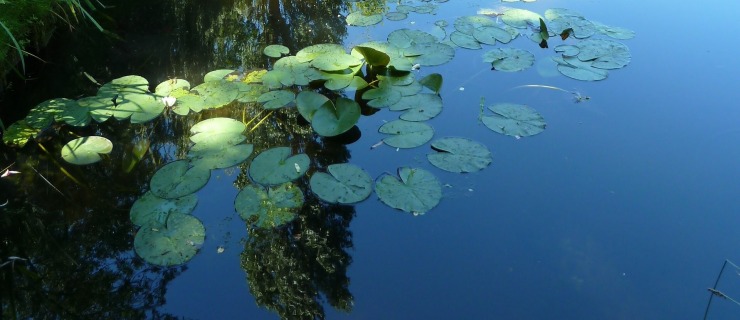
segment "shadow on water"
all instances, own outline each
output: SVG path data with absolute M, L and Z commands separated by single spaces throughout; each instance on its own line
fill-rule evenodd
M 0 318 L 142 319 L 175 317 L 158 311 L 164 304 L 168 283 L 186 270 L 187 266 L 164 268 L 147 264 L 132 251 L 135 229 L 129 219 L 129 208 L 147 189 L 150 177 L 159 166 L 185 156 L 190 143 L 188 130 L 195 122 L 212 117 L 256 117 L 260 111 L 252 105 L 238 103 L 215 111 L 181 117 L 166 113 L 148 124 L 136 125 L 112 120 L 83 128 L 55 126 L 18 151 L 1 146 L 0 167 L 22 172 L 0 180 L 2 202 L 8 201 L 0 212 Z M 85 30 L 59 34 L 39 55 L 47 62 L 30 65 L 28 80 L 13 80 L 0 97 L 0 116 L 7 125 L 24 116 L 27 111 L 8 106 L 32 106 L 48 98 L 61 97 L 75 98 L 96 92 L 98 84 L 128 74 L 139 74 L 155 84 L 174 76 L 198 83 L 207 71 L 227 67 L 247 69 L 270 67 L 261 49 L 268 44 L 281 43 L 294 51 L 315 43 L 340 43 L 347 32 L 344 18 L 338 14 L 347 8 L 343 1 L 170 1 L 128 1 L 108 9 L 112 20 L 101 22 L 109 33 L 101 34 Z M 241 256 L 241 265 L 256 303 L 286 318 L 324 318 L 323 301 L 341 310 L 351 310 L 352 300 L 346 271 L 352 259 L 347 250 L 353 245 L 349 226 L 354 214 L 354 207 L 324 205 L 308 194 L 304 208 L 293 222 L 270 231 L 246 225 L 249 236 Z M 307 153 L 313 160 L 312 170 L 323 170 L 329 164 L 348 161 L 350 154 L 343 144 L 318 139 L 309 127 L 299 125 L 295 114 L 278 112 L 247 137 L 257 153 L 273 146 L 288 146 L 296 153 Z M 104 135 L 120 146 L 97 164 L 77 168 L 53 156 L 67 140 L 86 135 Z M 250 183 L 245 164 L 233 184 L 239 189 Z M 141 160 L 133 160 L 134 145 L 149 150 Z M 307 177 L 298 183 L 306 186 Z

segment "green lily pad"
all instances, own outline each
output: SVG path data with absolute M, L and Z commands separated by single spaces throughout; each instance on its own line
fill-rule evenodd
M 178 160 L 169 163 L 160 168 L 152 177 L 150 181 L 150 189 L 153 194 L 161 198 L 170 199 L 180 198 L 193 193 L 201 189 L 208 181 L 210 177 L 210 170 L 200 167 L 192 166 L 189 160 Z
M 194 193 L 181 198 L 169 199 L 159 198 L 150 192 L 146 192 L 143 196 L 135 201 L 130 210 L 130 218 L 133 223 L 138 226 L 142 226 L 153 221 L 160 224 L 165 224 L 167 219 L 170 215 L 185 214 L 190 214 L 197 205 L 198 199 Z
M 303 175 L 309 167 L 310 163 L 309 157 L 305 154 L 291 155 L 291 149 L 288 147 L 276 147 L 264 151 L 255 157 L 252 161 L 249 168 L 249 176 L 256 182 L 263 185 L 277 185 L 292 181 L 297 179 Z
M 498 42 L 505 43 L 509 43 L 512 39 L 511 34 L 505 30 L 496 26 L 484 26 L 475 29 L 472 35 L 474 39 L 481 43 L 492 45 L 494 45 Z
M 609 26 L 598 22 L 592 22 L 599 33 L 603 34 L 615 39 L 621 40 L 625 40 L 634 38 L 635 32 L 626 28 Z
M 296 216 L 296 212 L 300 210 L 304 202 L 304 197 L 302 191 L 296 186 L 291 183 L 284 183 L 284 184 L 266 189 L 260 186 L 255 186 L 249 185 L 245 187 L 240 191 L 235 200 L 235 207 L 241 218 L 261 228 L 272 228 L 280 226 L 293 220 Z
M 441 185 L 437 178 L 431 173 L 425 170 L 418 168 L 402 167 L 398 169 L 398 177 L 391 176 L 390 174 L 384 174 L 379 177 L 376 183 L 375 188 L 376 193 L 382 202 L 391 207 L 415 214 L 422 214 L 427 212 L 436 206 L 441 199 L 442 195 Z
M 311 61 L 311 65 L 315 68 L 325 71 L 338 71 L 360 65 L 362 61 L 356 57 L 346 53 L 341 53 L 343 54 L 322 55 L 315 58 Z
M 443 170 L 456 173 L 475 172 L 483 169 L 489 165 L 492 161 L 492 155 L 484 145 L 468 139 L 460 138 L 443 138 L 432 142 L 431 146 L 436 152 L 427 155 L 427 159 L 435 166 Z
M 25 120 L 21 120 L 16 122 L 9 126 L 2 136 L 3 138 L 3 142 L 7 145 L 15 145 L 19 147 L 24 147 L 28 140 L 36 136 L 41 130 L 33 128 L 27 124 Z
M 367 91 L 362 94 L 362 99 L 369 100 L 367 105 L 374 108 L 383 108 L 396 103 L 400 101 L 403 95 L 400 91 L 395 89 L 393 85 L 385 81 L 380 81 L 378 88 L 374 88 Z
M 186 91 L 190 90 L 190 84 L 188 81 L 181 79 L 171 79 L 163 82 L 156 86 L 155 90 L 155 94 L 161 96 L 169 96 L 174 90 L 181 89 Z
M 311 121 L 312 127 L 317 134 L 327 137 L 335 136 L 343 133 L 352 128 L 359 120 L 361 113 L 359 104 L 353 100 L 340 97 L 334 102 L 328 101 L 321 105 L 313 114 Z
M 489 27 L 496 26 L 496 21 L 484 15 L 473 15 L 469 16 L 465 16 L 457 18 L 454 22 L 454 26 L 457 31 L 467 35 L 472 36 L 477 28 L 484 27 Z
M 296 62 L 303 62 L 301 63 L 309 62 L 318 57 L 325 55 L 340 55 L 346 53 L 345 49 L 341 45 L 335 44 L 317 44 L 315 45 L 309 46 L 298 51 L 295 56 Z M 280 61 L 290 57 L 285 57 L 279 60 Z
M 545 131 L 546 123 L 543 117 L 534 109 L 525 105 L 506 103 L 501 103 L 489 106 L 489 110 L 493 111 L 493 115 L 487 115 L 482 117 L 482 122 L 490 129 L 494 131 L 505 135 L 517 137 L 524 137 L 538 134 Z
M 399 12 L 387 12 L 384 17 L 390 21 L 398 21 L 406 19 L 408 16 L 408 14 L 407 13 Z
M 576 57 L 569 57 L 565 56 L 563 57 L 552 57 L 553 60 L 558 63 L 557 70 L 565 76 L 578 80 L 589 81 L 597 81 L 606 79 L 609 71 L 593 67 L 590 61 L 586 62 L 582 61 Z
M 456 45 L 463 48 L 476 50 L 477 49 L 481 49 L 482 47 L 477 39 L 473 35 L 469 35 L 458 31 L 455 31 L 450 34 L 450 40 Z
M 229 118 L 212 118 L 200 122 L 194 125 L 191 129 L 192 136 L 190 138 L 195 144 L 187 154 L 193 166 L 197 166 L 208 169 L 226 168 L 234 166 L 243 162 L 250 156 L 253 151 L 253 145 L 249 144 L 238 144 L 244 141 L 247 137 L 242 134 L 246 128 L 244 124 L 236 120 Z
M 55 118 L 57 121 L 61 121 L 67 124 L 67 125 L 79 127 L 86 126 L 90 123 L 91 119 L 89 109 L 80 105 L 77 101 L 64 98 L 52 99 L 47 101 L 46 107 L 50 110 L 54 110 Z
M 263 94 L 270 91 L 269 87 L 259 84 L 252 84 L 241 82 L 235 82 L 235 85 L 238 91 L 237 97 L 237 101 L 247 103 L 256 102 L 259 97 Z
M 491 63 L 494 70 L 509 72 L 521 71 L 530 67 L 534 64 L 534 55 L 528 51 L 516 48 L 499 48 L 487 52 L 483 56 L 483 61 Z
M 202 111 L 205 104 L 205 98 L 201 96 L 194 93 L 188 93 L 184 95 L 178 96 L 175 104 L 172 108 L 172 111 L 176 114 L 183 116 L 187 115 L 191 111 L 195 113 Z
M 434 133 L 433 128 L 428 124 L 421 122 L 414 122 L 402 120 L 395 120 L 384 124 L 379 128 L 379 132 L 391 135 L 383 139 L 383 142 L 388 145 L 397 148 L 412 148 L 420 146 L 429 141 L 430 141 Z
M 454 48 L 446 44 L 440 43 L 424 43 L 422 44 L 416 44 L 403 50 L 403 55 L 408 56 L 412 63 L 422 66 L 434 66 L 441 65 L 450 61 L 454 58 L 455 52 Z
M 238 144 L 234 145 L 224 144 L 217 148 L 193 148 L 187 155 L 191 163 L 195 167 L 200 167 L 206 169 L 221 169 L 236 166 L 244 162 L 253 152 L 253 144 Z M 211 143 L 209 146 L 213 146 Z
M 292 91 L 284 90 L 273 91 L 267 92 L 258 97 L 256 102 L 262 103 L 263 108 L 268 109 L 277 109 L 288 105 L 295 100 L 295 95 Z
M 130 123 L 144 123 L 152 120 L 159 116 L 163 112 L 165 107 L 164 103 L 153 94 L 128 94 L 119 102 L 114 111 L 114 117 L 119 120 L 130 119 Z
M 113 146 L 111 141 L 106 138 L 98 136 L 91 136 L 87 137 L 82 137 L 69 142 L 61 149 L 61 157 L 69 163 L 79 165 L 91 164 L 101 160 L 100 154 L 109 154 L 112 150 Z
M 233 82 L 222 80 L 210 80 L 212 81 L 205 82 L 191 89 L 191 92 L 196 92 L 203 99 L 202 102 L 201 109 L 218 109 L 231 103 L 236 99 L 239 94 L 239 87 Z M 193 105 L 189 107 L 193 110 Z M 179 99 L 183 100 L 184 96 Z
M 423 93 L 409 96 L 405 96 L 397 103 L 389 107 L 389 110 L 396 111 L 406 111 L 398 118 L 408 121 L 424 121 L 429 120 L 441 113 L 443 105 L 441 97 L 435 94 Z
M 281 86 L 304 85 L 308 85 L 310 81 L 320 79 L 320 72 L 311 66 L 310 61 L 323 54 L 319 52 L 305 52 L 306 49 L 316 47 L 312 46 L 298 52 L 304 54 L 301 56 L 289 56 L 279 59 L 275 64 L 273 70 L 267 72 L 262 78 L 263 84 L 270 88 L 280 88 Z M 324 45 L 314 50 L 322 50 L 319 48 L 324 48 L 324 50 L 332 50 L 329 48 L 335 48 L 334 45 Z M 342 47 L 342 49 L 342 55 L 344 52 Z
M 308 122 L 312 121 L 314 113 L 325 103 L 329 101 L 327 97 L 321 94 L 311 91 L 301 91 L 296 97 L 296 106 L 299 112 Z
M 318 197 L 327 202 L 331 203 L 352 204 L 365 200 L 372 192 L 372 187 L 373 181 L 369 174 L 359 167 L 351 164 L 332 164 L 327 167 L 327 173 L 321 172 L 314 173 L 310 180 L 311 189 Z
M 575 11 L 570 9 L 560 8 L 551 8 L 546 10 L 544 14 L 546 19 L 550 20 L 554 20 L 558 18 L 564 17 L 569 18 L 583 18 L 583 15 Z
M 578 44 L 579 52 L 577 56 L 579 60 L 590 63 L 591 66 L 595 68 L 606 69 L 617 69 L 625 66 L 631 61 L 631 55 L 628 47 L 625 45 L 616 41 L 600 39 L 589 39 L 583 41 Z
M 246 126 L 241 122 L 237 120 L 230 118 L 217 117 L 204 120 L 197 123 L 191 127 L 190 132 L 194 135 L 202 133 L 214 134 L 218 133 L 227 132 L 240 134 L 246 130 Z M 191 140 L 195 143 L 200 143 L 200 141 L 191 137 Z
M 115 99 L 115 97 L 122 97 L 128 94 L 142 94 L 149 93 L 149 81 L 142 77 L 135 75 L 130 75 L 115 79 L 110 82 L 105 84 L 98 89 L 97 96 L 98 96 L 110 99 Z
M 387 66 L 390 61 L 390 57 L 384 52 L 375 49 L 370 47 L 356 46 L 353 48 L 353 52 L 357 52 L 361 54 L 365 59 L 366 63 L 372 66 Z
M 388 55 L 390 59 L 390 61 L 387 66 L 395 68 L 396 70 L 405 71 L 411 71 L 413 64 L 409 58 L 409 57 L 402 55 L 400 51 L 401 49 L 392 44 L 385 42 L 372 41 L 370 42 L 363 43 L 359 46 L 368 47 L 384 53 Z M 352 54 L 355 55 L 359 55 L 360 53 L 353 49 Z
M 353 26 L 361 26 L 361 27 L 374 25 L 377 24 L 383 20 L 383 15 L 379 14 L 368 15 L 364 15 L 358 11 L 349 14 L 346 18 L 347 24 Z
M 553 19 L 550 23 L 550 27 L 551 31 L 557 34 L 561 34 L 565 29 L 571 29 L 573 37 L 580 39 L 588 38 L 596 33 L 597 29 L 595 25 L 590 21 L 582 17 L 563 16 Z
M 211 82 L 216 81 L 216 82 L 224 80 L 225 77 L 230 74 L 234 72 L 236 70 L 230 69 L 220 69 L 218 70 L 210 71 L 204 75 L 204 82 Z
M 530 25 L 539 26 L 539 19 L 542 19 L 542 16 L 534 12 L 528 10 L 522 9 L 510 9 L 505 11 L 501 17 L 501 20 L 508 25 L 517 28 L 526 28 Z
M 196 218 L 190 215 L 178 214 L 168 216 L 165 224 L 161 224 L 157 222 L 150 222 L 141 227 L 138 231 L 134 240 L 134 248 L 137 254 L 149 263 L 165 267 L 182 264 L 193 258 L 204 241 L 205 237 L 205 229 L 202 223 Z
M 115 109 L 115 105 L 111 96 L 93 96 L 89 97 L 82 98 L 77 101 L 80 106 L 87 109 L 92 119 L 99 123 L 105 122 L 113 116 Z
M 418 44 L 429 44 L 436 43 L 437 39 L 432 35 L 423 31 L 408 29 L 405 28 L 396 30 L 390 33 L 387 38 L 388 43 L 398 48 L 403 49 L 411 47 Z
M 269 57 L 278 58 L 284 55 L 287 55 L 290 51 L 288 47 L 282 45 L 278 45 L 272 44 L 274 45 L 269 45 L 264 48 L 263 53 Z

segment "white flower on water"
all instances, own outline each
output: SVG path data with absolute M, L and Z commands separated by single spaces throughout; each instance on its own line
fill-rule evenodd
M 176 98 L 171 96 L 167 96 L 162 98 L 162 101 L 166 107 L 170 108 L 171 107 L 176 103 Z
M 297 173 L 300 173 L 301 169 L 298 163 L 294 163 L 294 166 Z

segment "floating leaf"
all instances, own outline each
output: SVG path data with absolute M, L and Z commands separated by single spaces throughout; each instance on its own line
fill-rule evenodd
M 512 39 L 511 34 L 505 30 L 496 26 L 485 26 L 474 29 L 472 36 L 478 41 L 485 44 L 494 45 L 497 41 L 503 43 L 509 43 Z
M 508 25 L 517 28 L 526 28 L 531 25 L 536 27 L 539 23 L 539 19 L 543 17 L 534 12 L 528 10 L 522 9 L 510 9 L 505 11 L 501 17 L 501 20 Z
M 383 142 L 388 145 L 397 148 L 412 148 L 420 146 L 429 141 L 433 136 L 433 128 L 428 124 L 420 122 L 413 122 L 402 120 L 395 120 L 384 124 L 379 128 L 379 132 L 392 135 L 383 139 Z
M 155 89 L 155 94 L 161 96 L 168 96 L 174 91 L 178 89 L 182 89 L 186 91 L 190 90 L 190 83 L 186 80 L 174 78 L 174 79 L 167 80 L 159 84 Z
M 373 48 L 360 46 L 354 46 L 353 51 L 359 52 L 364 58 L 367 63 L 372 66 L 387 66 L 390 61 L 390 57 L 385 53 L 381 51 L 377 50 Z
M 241 218 L 262 228 L 272 228 L 277 227 L 289 222 L 295 218 L 295 213 L 300 210 L 304 202 L 304 197 L 302 191 L 297 187 L 291 183 L 286 183 L 275 187 L 271 187 L 266 189 L 260 186 L 255 186 L 249 185 L 245 187 L 240 191 L 235 200 L 235 207 Z
M 479 42 L 474 36 L 463 33 L 458 31 L 455 31 L 450 34 L 450 40 L 458 46 L 464 48 L 476 50 L 474 49 L 481 49 L 482 47 Z
M 454 58 L 455 52 L 454 48 L 446 44 L 440 43 L 427 43 L 423 44 L 416 44 L 403 50 L 403 55 L 409 57 L 410 61 L 415 64 L 419 64 L 421 66 L 437 66 L 449 62 Z
M 442 105 L 442 100 L 438 95 L 434 94 L 423 93 L 414 95 L 402 97 L 402 99 L 397 103 L 388 108 L 393 111 L 406 111 L 400 115 L 400 119 L 408 121 L 425 121 L 433 118 L 441 113 L 443 104 Z
M 116 96 L 120 98 L 128 94 L 142 94 L 149 93 L 149 81 L 142 77 L 135 75 L 130 75 L 115 79 L 110 82 L 105 84 L 99 88 L 97 95 L 102 98 L 106 98 L 112 100 L 116 99 Z
M 149 263 L 166 267 L 181 264 L 190 260 L 197 252 L 199 247 L 203 244 L 205 237 L 205 229 L 202 223 L 196 218 L 190 215 L 178 214 L 168 216 L 164 225 L 157 222 L 151 222 L 146 224 L 139 229 L 134 240 L 134 247 L 137 254 Z
M 327 101 L 314 112 L 311 121 L 312 127 L 317 134 L 328 137 L 339 135 L 351 129 L 358 121 L 361 115 L 361 111 L 358 103 L 353 100 L 340 97 L 335 102 Z
M 310 158 L 305 154 L 291 155 L 291 149 L 288 147 L 276 147 L 264 151 L 255 157 L 252 161 L 249 168 L 249 176 L 256 182 L 263 185 L 277 185 L 296 180 L 304 174 L 310 165 Z
M 221 169 L 236 166 L 244 162 L 253 152 L 253 144 L 242 144 L 232 145 L 224 144 L 219 148 L 199 149 L 191 150 L 188 154 L 192 165 L 206 169 Z
M 116 107 L 113 115 L 119 120 L 129 119 L 131 123 L 145 123 L 159 116 L 163 111 L 165 106 L 162 101 L 152 94 L 126 94 Z
M 330 54 L 322 55 L 317 57 L 311 61 L 311 65 L 315 68 L 325 71 L 338 71 L 347 69 L 351 67 L 357 66 L 361 64 L 361 60 L 351 55 L 344 53 L 340 54 Z
M 494 70 L 509 72 L 514 72 L 526 69 L 532 66 L 534 62 L 534 55 L 525 50 L 514 48 L 499 48 L 487 52 L 483 56 L 483 61 L 491 63 Z
M 369 15 L 363 15 L 361 12 L 357 11 L 351 13 L 346 17 L 346 21 L 348 25 L 355 26 L 361 26 L 361 27 L 374 25 L 377 24 L 383 20 L 383 15 L 379 14 Z
M 317 44 L 315 45 L 309 46 L 300 50 L 296 53 L 295 58 L 299 62 L 309 62 L 318 57 L 324 55 L 346 54 L 345 48 L 340 45 L 336 44 Z M 290 57 L 286 57 L 279 60 L 283 60 Z
M 222 80 L 210 80 L 212 81 L 205 82 L 191 89 L 191 92 L 196 92 L 202 99 L 201 109 L 216 109 L 232 103 L 236 99 L 239 94 L 239 87 L 233 82 Z M 194 106 L 190 106 L 191 110 Z M 183 96 L 179 99 L 182 100 Z
M 380 176 L 376 183 L 375 190 L 381 201 L 391 207 L 415 214 L 422 214 L 434 208 L 439 202 L 442 196 L 441 185 L 437 178 L 431 173 L 425 170 L 418 168 L 402 167 L 398 169 L 398 175 L 400 179 L 389 174 L 384 174 Z
M 496 21 L 484 15 L 474 15 L 470 16 L 465 16 L 457 18 L 454 23 L 454 26 L 457 31 L 468 35 L 473 36 L 476 29 L 483 27 L 491 27 L 496 26 Z
M 492 158 L 491 154 L 485 146 L 481 144 L 468 139 L 460 138 L 443 138 L 432 142 L 431 146 L 436 152 L 427 155 L 427 159 L 435 166 L 443 170 L 457 173 L 474 172 L 481 170 L 486 167 L 492 162 Z
M 263 53 L 268 56 L 270 57 L 277 58 L 281 57 L 283 55 L 287 55 L 290 51 L 288 47 L 282 45 L 278 45 L 272 44 L 274 45 L 269 45 L 264 48 Z
M 99 123 L 105 122 L 113 116 L 115 108 L 115 105 L 111 96 L 92 96 L 88 97 L 82 98 L 77 101 L 80 106 L 88 109 L 88 111 L 92 119 Z
M 501 103 L 488 107 L 495 114 L 488 116 L 483 116 L 481 120 L 489 129 L 502 134 L 517 137 L 523 137 L 535 135 L 544 131 L 546 124 L 543 117 L 534 109 L 525 105 L 506 103 Z
M 312 91 L 301 91 L 296 97 L 296 106 L 299 112 L 308 122 L 312 121 L 314 113 L 325 103 L 329 101 L 329 99 L 323 95 Z
M 397 12 L 387 12 L 384 17 L 390 21 L 398 21 L 406 19 L 408 15 L 407 13 Z
M 277 91 L 273 91 L 267 92 L 258 97 L 257 102 L 263 103 L 263 108 L 268 109 L 277 109 L 286 106 L 291 103 L 295 100 L 295 95 L 292 91 L 284 90 L 279 90 Z
M 390 33 L 387 38 L 388 43 L 398 48 L 403 49 L 411 47 L 415 45 L 422 44 L 429 44 L 436 43 L 437 39 L 432 35 L 423 31 L 408 29 L 405 28 L 396 30 Z
M 594 25 L 597 31 L 610 37 L 615 39 L 624 40 L 634 38 L 635 32 L 631 30 L 625 28 L 609 26 L 598 22 L 593 22 Z
M 160 168 L 152 177 L 150 181 L 150 189 L 153 194 L 161 198 L 170 199 L 180 198 L 193 193 L 201 189 L 208 181 L 210 177 L 210 170 L 199 167 L 193 167 L 188 160 L 178 160 L 169 163 Z
M 576 57 L 554 57 L 553 60 L 558 63 L 557 69 L 564 75 L 577 80 L 590 81 L 596 81 L 606 79 L 608 75 L 608 71 L 603 69 L 595 68 L 592 66 L 591 62 L 585 62 L 580 60 Z
M 318 197 L 327 202 L 331 203 L 352 204 L 364 200 L 369 196 L 373 189 L 372 187 L 373 181 L 369 174 L 359 167 L 351 164 L 332 164 L 327 167 L 327 173 L 321 172 L 314 173 L 310 180 L 311 189 Z
M 401 92 L 395 89 L 393 85 L 385 81 L 381 81 L 378 88 L 374 88 L 367 91 L 362 94 L 362 99 L 371 100 L 367 103 L 369 107 L 377 108 L 383 108 L 396 103 L 400 101 L 403 96 Z
M 621 43 L 612 40 L 594 39 L 590 39 L 582 41 L 578 44 L 579 52 L 577 56 L 579 60 L 590 63 L 592 67 L 603 69 L 617 69 L 625 66 L 631 61 L 631 55 L 628 47 Z
M 155 196 L 152 192 L 146 192 L 144 195 L 135 201 L 130 210 L 130 219 L 136 226 L 141 226 L 153 221 L 162 225 L 166 223 L 167 219 L 170 215 L 185 214 L 190 214 L 197 205 L 198 199 L 194 193 L 180 198 L 172 199 L 166 199 Z
M 216 81 L 216 82 L 224 80 L 225 77 L 230 74 L 236 71 L 232 69 L 220 69 L 218 70 L 211 71 L 204 75 L 204 82 L 211 82 Z
M 574 37 L 580 39 L 588 38 L 593 35 L 597 32 L 596 26 L 590 21 L 582 17 L 559 17 L 552 20 L 551 23 L 551 28 L 556 34 L 560 34 L 566 30 L 570 30 L 570 34 Z
M 113 146 L 111 141 L 106 138 L 98 136 L 91 136 L 87 137 L 82 137 L 69 142 L 61 149 L 61 157 L 69 163 L 79 165 L 91 164 L 101 160 L 100 154 L 109 154 L 112 150 Z
M 38 129 L 32 128 L 27 124 L 25 120 L 21 120 L 14 123 L 8 127 L 6 131 L 2 133 L 3 138 L 3 142 L 8 145 L 15 145 L 19 147 L 23 147 L 27 143 L 29 139 L 33 137 L 41 131 Z

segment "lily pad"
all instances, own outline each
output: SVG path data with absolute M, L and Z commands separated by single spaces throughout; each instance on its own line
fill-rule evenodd
M 113 116 L 115 109 L 115 105 L 111 96 L 92 96 L 90 97 L 81 98 L 77 101 L 80 106 L 88 109 L 88 111 L 92 119 L 99 123 L 105 122 Z
M 457 31 L 468 35 L 473 36 L 476 29 L 481 27 L 496 26 L 496 21 L 484 15 L 473 15 L 471 16 L 465 16 L 457 18 L 454 23 L 454 26 Z
M 617 69 L 625 66 L 631 61 L 631 55 L 628 47 L 625 45 L 616 41 L 600 39 L 589 39 L 581 42 L 577 45 L 580 50 L 577 56 L 579 60 L 590 63 L 592 67 L 603 69 Z
M 428 124 L 421 122 L 414 122 L 402 120 L 395 120 L 384 124 L 379 128 L 379 132 L 391 135 L 383 139 L 384 143 L 392 147 L 399 148 L 412 148 L 420 146 L 429 141 L 430 141 L 434 133 L 433 128 Z
M 144 123 L 152 120 L 159 116 L 163 112 L 165 107 L 164 103 L 153 94 L 127 94 L 115 108 L 114 115 L 118 120 L 129 119 L 131 123 Z
M 358 11 L 349 14 L 346 18 L 347 24 L 353 26 L 361 26 L 361 27 L 374 25 L 377 24 L 383 20 L 383 15 L 379 14 L 368 15 L 364 15 Z
M 497 42 L 506 43 L 511 42 L 512 38 L 511 34 L 505 30 L 496 26 L 484 26 L 475 29 L 472 35 L 477 41 L 486 44 L 493 45 Z
M 597 22 L 593 22 L 594 25 L 597 31 L 612 38 L 620 40 L 625 40 L 629 39 L 634 38 L 635 32 L 626 28 L 610 26 Z
M 376 193 L 382 202 L 393 208 L 416 214 L 422 214 L 427 212 L 436 206 L 439 202 L 442 196 L 441 184 L 433 174 L 425 170 L 417 168 L 402 167 L 398 169 L 398 177 L 391 176 L 390 174 L 384 174 L 379 177 L 376 183 L 375 189 Z
M 501 20 L 508 25 L 517 28 L 526 28 L 531 25 L 535 26 L 539 26 L 539 19 L 542 19 L 542 16 L 534 12 L 528 10 L 522 9 L 518 9 L 514 8 L 505 11 L 501 17 Z
M 235 83 L 224 80 L 210 80 L 212 81 L 205 82 L 191 89 L 191 92 L 196 92 L 202 99 L 201 109 L 216 109 L 227 105 L 233 102 L 239 94 L 239 88 Z M 189 107 L 193 110 L 193 105 Z M 183 100 L 184 96 L 179 99 Z
M 161 224 L 165 224 L 167 219 L 170 215 L 183 214 L 190 214 L 197 205 L 198 199 L 194 193 L 181 198 L 169 199 L 159 198 L 150 192 L 146 192 L 143 196 L 135 201 L 130 210 L 130 218 L 133 223 L 138 226 L 142 226 L 153 221 Z
M 190 138 L 195 143 L 200 143 L 201 141 L 197 138 L 195 136 L 204 133 L 209 135 L 228 132 L 229 133 L 241 134 L 246 130 L 246 126 L 240 121 L 230 118 L 217 117 L 204 120 L 197 123 L 191 127 L 190 131 L 194 136 Z
M 491 63 L 494 70 L 509 72 L 521 71 L 530 67 L 534 64 L 534 55 L 528 51 L 516 48 L 499 48 L 487 52 L 483 56 L 483 61 Z
M 8 127 L 6 131 L 2 134 L 3 142 L 7 145 L 15 145 L 19 147 L 23 147 L 28 141 L 30 139 L 37 135 L 41 131 L 38 129 L 32 128 L 27 124 L 25 120 L 21 120 L 14 123 Z
M 321 172 L 314 173 L 310 180 L 311 189 L 318 197 L 327 202 L 331 203 L 352 204 L 365 200 L 372 192 L 372 187 L 373 181 L 369 174 L 359 167 L 351 164 L 332 164 L 327 167 L 327 173 Z
M 330 54 L 322 55 L 317 57 L 311 61 L 311 65 L 315 68 L 325 71 L 338 71 L 348 69 L 348 68 L 360 65 L 362 61 L 356 57 L 346 53 L 340 54 Z
M 155 89 L 155 94 L 161 96 L 167 96 L 171 94 L 174 90 L 181 89 L 186 91 L 190 90 L 190 84 L 188 81 L 181 79 L 171 79 L 163 82 L 158 85 Z
M 396 103 L 400 101 L 403 96 L 401 92 L 395 89 L 393 85 L 385 81 L 381 81 L 378 88 L 374 88 L 367 91 L 362 94 L 362 99 L 369 100 L 367 104 L 371 107 L 376 108 L 383 108 Z
M 475 172 L 483 169 L 489 165 L 492 161 L 492 155 L 485 146 L 481 144 L 468 139 L 460 138 L 443 138 L 432 142 L 431 146 L 436 152 L 427 155 L 427 159 L 435 166 L 443 170 L 456 173 Z
M 283 55 L 287 55 L 290 51 L 288 47 L 282 45 L 278 45 L 272 44 L 274 45 L 269 45 L 264 48 L 263 53 L 268 56 L 270 57 L 277 58 L 281 57 Z
M 309 157 L 305 154 L 291 155 L 291 149 L 288 147 L 276 147 L 264 151 L 255 157 L 252 161 L 249 168 L 249 176 L 256 182 L 263 185 L 277 185 L 292 181 L 297 179 L 303 175 L 309 167 L 310 163 Z
M 160 168 L 152 177 L 150 181 L 150 189 L 153 194 L 161 198 L 170 199 L 180 198 L 193 193 L 201 189 L 208 181 L 210 177 L 210 170 L 199 167 L 195 167 L 187 160 L 178 160 L 169 163 Z
M 106 138 L 98 136 L 91 136 L 87 137 L 82 137 L 69 142 L 61 149 L 61 157 L 69 163 L 79 165 L 91 164 L 101 160 L 101 154 L 109 154 L 112 150 L 113 146 L 111 141 Z
M 416 44 L 403 50 L 403 55 L 408 56 L 412 63 L 422 66 L 434 66 L 441 65 L 450 61 L 454 58 L 455 52 L 454 48 L 446 44 L 440 43 L 424 43 L 422 44 Z
M 389 110 L 396 111 L 406 111 L 400 115 L 400 119 L 408 121 L 424 121 L 432 119 L 441 113 L 443 104 L 441 97 L 435 94 L 422 93 L 403 97 L 399 102 L 389 107 Z
M 130 75 L 115 79 L 110 82 L 105 84 L 99 88 L 97 95 L 98 96 L 113 100 L 117 97 L 122 97 L 128 94 L 142 94 L 149 93 L 149 81 L 142 77 L 137 75 Z
M 546 123 L 543 117 L 534 109 L 525 105 L 506 103 L 502 103 L 489 106 L 489 110 L 493 111 L 493 115 L 483 116 L 481 120 L 488 128 L 494 131 L 505 135 L 517 137 L 524 137 L 538 134 L 545 131 Z
M 240 191 L 235 200 L 235 207 L 241 218 L 262 228 L 272 228 L 277 227 L 289 222 L 295 218 L 296 212 L 300 210 L 304 202 L 304 197 L 302 191 L 296 186 L 291 183 L 286 183 L 281 185 L 267 188 L 249 185 L 245 187 Z
M 407 13 L 399 12 L 387 12 L 384 17 L 390 21 L 398 21 L 406 19 L 408 15 Z
M 204 82 L 221 81 L 228 75 L 234 72 L 236 70 L 230 69 L 220 69 L 218 70 L 210 71 L 204 75 Z
M 284 90 L 273 91 L 267 92 L 258 97 L 256 102 L 262 103 L 263 108 L 268 109 L 277 109 L 288 105 L 295 100 L 295 95 L 292 91 Z
M 139 229 L 134 240 L 134 247 L 137 254 L 149 263 L 165 267 L 182 264 L 193 258 L 204 241 L 205 237 L 205 229 L 202 223 L 196 218 L 190 215 L 178 214 L 168 216 L 165 224 L 161 224 L 157 222 L 151 222 L 146 224 Z
M 577 80 L 590 81 L 597 81 L 606 79 L 609 71 L 593 67 L 591 63 L 582 61 L 576 57 L 569 57 L 565 56 L 563 57 L 553 57 L 553 60 L 558 63 L 557 69 L 564 75 Z
M 458 31 L 455 31 L 450 34 L 450 40 L 458 46 L 463 48 L 476 50 L 477 49 L 481 49 L 482 47 L 477 39 L 473 35 L 469 35 Z
M 398 48 L 403 49 L 411 47 L 418 44 L 429 44 L 436 43 L 437 39 L 432 35 L 423 31 L 417 30 L 407 29 L 405 28 L 396 30 L 390 33 L 387 38 L 388 43 Z
M 341 45 L 335 44 L 318 44 L 309 46 L 300 50 L 296 53 L 295 58 L 298 62 L 309 62 L 318 57 L 325 55 L 337 55 L 346 53 L 345 49 Z M 286 60 L 290 60 L 289 57 L 284 57 L 278 61 Z
M 432 73 L 419 80 L 419 83 L 423 86 L 433 91 L 438 95 L 440 91 L 443 83 L 443 79 L 441 75 L 437 73 Z
M 194 148 L 188 153 L 188 157 L 194 167 L 200 167 L 206 169 L 221 169 L 236 166 L 244 162 L 253 152 L 253 144 L 241 144 L 231 145 L 225 144 L 218 148 L 200 148 L 198 149 Z
M 372 66 L 387 66 L 390 61 L 390 57 L 384 52 L 375 49 L 370 47 L 356 46 L 353 48 L 353 52 L 357 52 L 362 55 L 367 63 Z
M 325 96 L 321 94 L 311 91 L 301 91 L 296 97 L 296 106 L 300 114 L 309 122 L 311 122 L 314 114 L 324 103 L 329 102 L 329 99 Z
M 361 113 L 359 104 L 353 100 L 340 97 L 334 102 L 328 101 L 321 105 L 313 114 L 311 121 L 312 127 L 317 134 L 327 137 L 335 136 L 343 133 L 352 128 L 359 120 Z

